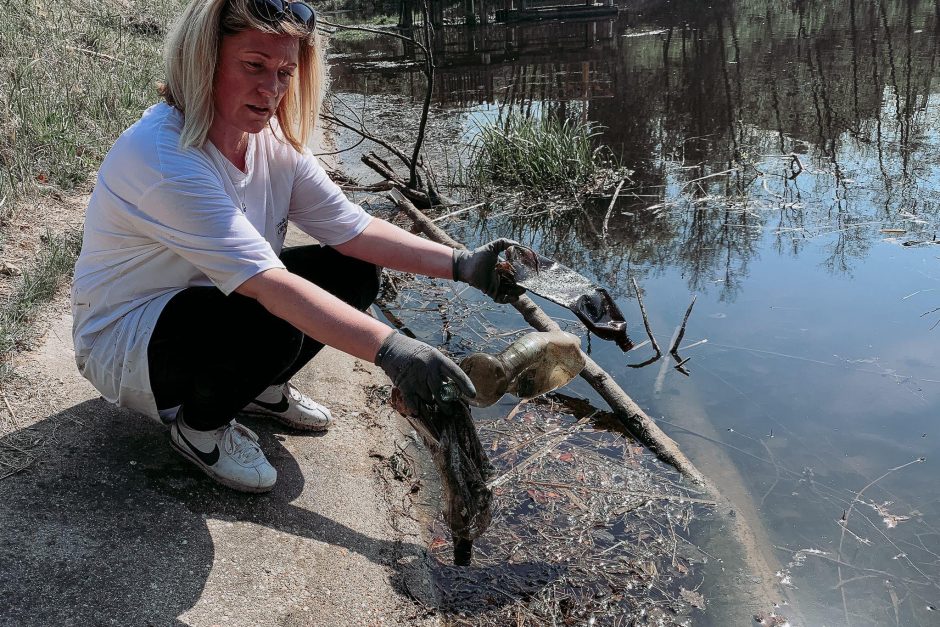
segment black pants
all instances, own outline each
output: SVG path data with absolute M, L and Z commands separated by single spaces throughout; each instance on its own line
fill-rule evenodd
M 237 294 L 226 296 L 215 287 L 190 287 L 175 295 L 162 311 L 148 346 L 148 358 L 151 386 L 158 408 L 165 409 L 182 405 L 187 425 L 199 431 L 220 428 L 269 386 L 286 382 L 323 348 L 323 344 L 307 336 L 288 323 L 271 314 L 256 300 Z M 380 270 L 374 265 L 342 255 L 332 248 L 313 245 L 285 249 L 280 256 L 288 271 L 303 277 L 360 310 L 367 309 L 378 295 Z

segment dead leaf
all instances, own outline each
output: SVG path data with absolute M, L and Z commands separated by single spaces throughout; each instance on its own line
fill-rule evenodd
M 682 587 L 680 595 L 683 601 L 699 609 L 705 609 L 705 600 L 702 594 Z

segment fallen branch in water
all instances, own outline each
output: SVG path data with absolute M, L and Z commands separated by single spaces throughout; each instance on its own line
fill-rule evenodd
M 696 300 L 696 296 L 694 294 L 686 311 L 682 322 L 678 330 L 670 350 L 670 353 L 677 362 L 676 369 L 687 376 L 689 375 L 688 371 L 684 368 L 684 364 L 690 359 L 682 359 L 678 353 L 678 349 L 685 333 L 687 323 Z
M 632 280 L 645 329 L 648 335 L 652 347 L 655 351 L 655 355 L 644 362 L 637 364 L 629 364 L 630 367 L 637 368 L 652 364 L 662 356 L 662 352 L 655 338 L 650 325 L 647 314 L 638 285 L 634 277 Z
M 453 200 L 439 195 L 432 184 L 433 178 L 428 169 L 424 168 L 428 192 L 424 192 L 412 187 L 408 183 L 399 177 L 387 161 L 373 152 L 369 152 L 361 157 L 362 162 L 387 180 L 394 188 L 398 190 L 411 201 L 427 208 L 437 205 L 450 205 L 457 204 Z
M 610 376 L 588 356 L 584 355 L 586 365 L 580 374 L 600 395 L 609 405 L 617 417 L 635 437 L 660 459 L 674 467 L 686 477 L 714 494 L 715 490 L 702 474 L 681 451 L 676 443 L 663 432 L 656 424 L 620 387 Z M 415 224 L 418 230 L 434 241 L 454 248 L 465 249 L 464 245 L 453 239 L 419 210 L 398 190 L 392 190 L 388 195 Z M 561 328 L 531 299 L 524 295 L 511 305 L 538 331 L 557 331 Z

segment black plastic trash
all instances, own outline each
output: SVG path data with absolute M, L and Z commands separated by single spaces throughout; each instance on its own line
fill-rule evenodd
M 443 490 L 444 516 L 451 530 L 454 544 L 454 564 L 467 566 L 472 560 L 472 542 L 487 529 L 492 519 L 492 493 L 485 483 L 495 475 L 495 469 L 487 458 L 472 420 L 469 405 L 455 393 L 450 400 L 442 400 L 432 405 L 423 404 L 416 416 L 409 411 L 399 390 L 395 388 L 392 392 L 391 403 L 409 422 L 419 434 L 430 452 L 440 476 Z

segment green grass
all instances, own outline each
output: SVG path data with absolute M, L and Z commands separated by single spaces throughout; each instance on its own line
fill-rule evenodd
M 181 5 L 177 0 L 159 0 L 127 6 L 84 0 L 65 0 L 45 4 L 6 3 L 0 26 L 0 41 L 4 41 L 4 52 L 0 60 L 0 199 L 7 199 L 0 216 L 14 212 L 32 196 L 53 189 L 68 192 L 87 183 L 89 176 L 120 132 L 157 100 L 154 85 L 161 75 L 160 47 L 169 21 Z
M 161 45 L 169 23 L 182 7 L 182 0 L 154 0 L 126 4 L 88 0 L 63 0 L 53 3 L 5 3 L 0 28 L 3 53 L 0 57 L 0 225 L 12 223 L 11 215 L 28 222 L 31 203 L 43 194 L 64 195 L 87 192 L 95 170 L 118 135 L 157 100 L 155 84 L 162 76 Z M 42 304 L 51 300 L 70 275 L 80 246 L 81 232 L 45 235 L 36 258 L 16 281 L 10 296 L 0 301 L 0 382 L 9 374 L 10 355 L 30 341 L 34 316 Z M 0 255 L 9 236 L 4 227 L 0 226 Z
M 587 122 L 552 116 L 533 117 L 514 111 L 502 119 L 481 127 L 471 149 L 470 166 L 470 177 L 477 186 L 497 185 L 507 187 L 521 186 L 532 191 L 541 192 L 576 191 L 595 179 L 601 171 L 608 169 L 614 164 L 605 148 L 595 148 L 593 138 L 599 134 L 597 127 Z
M 76 259 L 81 247 L 82 235 L 78 230 L 60 235 L 49 233 L 43 236 L 40 251 L 30 268 L 25 271 L 16 289 L 11 296 L 0 304 L 0 356 L 8 356 L 15 350 L 23 348 L 31 338 L 31 320 L 42 305 L 52 299 L 71 274 Z M 9 360 L 0 358 L 0 381 L 3 381 L 9 370 Z

